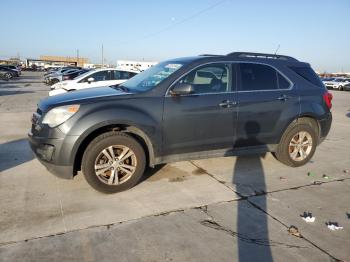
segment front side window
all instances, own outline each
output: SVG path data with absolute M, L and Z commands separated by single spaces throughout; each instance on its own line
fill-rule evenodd
M 209 93 L 228 92 L 228 86 L 229 66 L 225 64 L 216 64 L 214 65 L 210 65 L 202 67 L 198 69 L 194 70 L 179 80 L 179 83 L 184 83 L 193 85 L 194 93 L 200 94 L 201 93 Z
M 283 76 L 277 71 L 273 68 L 269 66 L 261 64 L 247 63 L 240 63 L 240 70 L 241 84 L 239 90 L 242 91 L 255 91 L 268 90 L 289 89 L 290 87 L 290 82 Z

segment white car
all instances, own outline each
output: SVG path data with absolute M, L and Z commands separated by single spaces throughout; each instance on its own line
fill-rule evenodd
M 83 89 L 87 88 L 100 87 L 105 86 L 118 85 L 124 82 L 135 75 L 140 72 L 128 70 L 115 68 L 105 68 L 103 69 L 99 69 L 88 71 L 88 72 L 77 77 L 72 80 L 68 80 L 57 83 L 51 86 L 52 91 L 49 92 L 49 96 L 52 96 L 65 93 L 71 91 Z
M 349 83 L 350 83 L 350 79 L 340 78 L 336 78 L 326 81 L 328 80 L 323 81 L 324 85 L 329 89 L 337 89 L 341 91 L 343 90 L 345 85 Z

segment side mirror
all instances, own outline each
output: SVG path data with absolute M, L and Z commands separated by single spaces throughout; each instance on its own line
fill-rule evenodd
M 176 84 L 174 87 L 170 92 L 170 93 L 172 96 L 183 95 L 190 94 L 194 93 L 194 86 L 192 84 L 182 83 L 178 83 L 180 84 Z
M 87 80 L 89 84 L 92 82 L 96 81 L 95 80 L 93 77 L 89 77 L 91 78 L 87 78 L 89 79 Z

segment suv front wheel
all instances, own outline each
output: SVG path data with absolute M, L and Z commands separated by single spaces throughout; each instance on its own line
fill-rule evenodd
M 105 193 L 114 193 L 126 190 L 136 185 L 144 173 L 146 161 L 144 149 L 142 147 L 134 138 L 124 133 L 118 132 L 108 132 L 96 137 L 87 147 L 83 156 L 82 165 L 82 171 L 87 182 L 96 190 Z
M 281 162 L 289 166 L 296 167 L 301 166 L 307 163 L 312 157 L 314 155 L 317 144 L 317 134 L 313 127 L 306 123 L 303 123 L 290 127 L 286 130 L 276 151 L 274 155 Z

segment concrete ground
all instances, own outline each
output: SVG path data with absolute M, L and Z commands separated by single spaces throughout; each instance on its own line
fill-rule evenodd
M 258 156 L 232 157 L 182 162 L 161 166 L 147 172 L 144 181 L 132 189 L 118 194 L 106 195 L 97 192 L 88 186 L 81 174 L 73 180 L 61 180 L 48 173 L 42 165 L 33 157 L 26 140 L 27 132 L 30 127 L 30 118 L 39 99 L 47 96 L 49 88 L 40 82 L 41 73 L 25 72 L 19 79 L 0 84 L 0 261 L 198 261 L 319 261 L 350 260 L 350 141 L 349 137 L 350 119 L 350 92 L 334 92 L 333 113 L 334 120 L 330 134 L 326 140 L 317 150 L 311 162 L 300 168 L 286 167 L 274 159 L 271 154 Z M 300 216 L 304 212 L 311 212 L 316 218 L 315 223 L 305 223 Z M 333 232 L 325 225 L 329 222 L 337 222 L 344 229 Z M 287 229 L 292 225 L 299 231 L 293 234 Z

